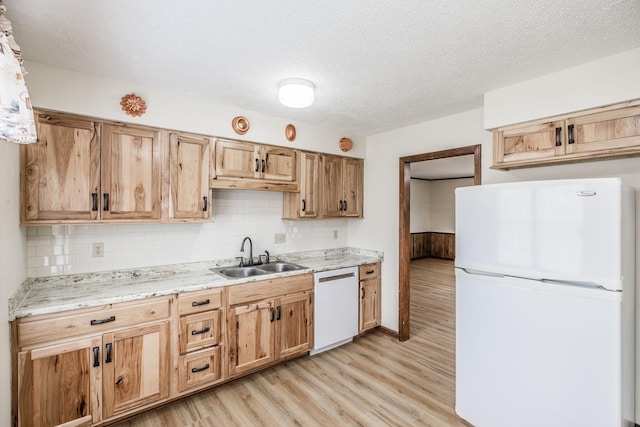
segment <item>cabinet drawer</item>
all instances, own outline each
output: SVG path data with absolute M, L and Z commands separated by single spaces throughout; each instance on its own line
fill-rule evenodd
M 182 392 L 192 388 L 214 382 L 221 378 L 221 348 L 219 346 L 212 348 L 192 353 L 179 357 L 179 391 Z
M 32 318 L 35 320 L 21 321 L 18 325 L 18 344 L 20 348 L 37 344 L 59 340 L 70 337 L 104 332 L 109 330 L 113 330 L 123 327 L 168 318 L 169 314 L 169 299 L 163 299 L 151 302 L 122 306 L 107 305 L 101 309 L 86 311 L 80 314 L 76 314 L 72 311 L 64 315 L 48 316 L 44 319 Z
M 313 273 L 304 274 L 242 284 L 230 286 L 228 289 L 228 297 L 230 306 L 275 298 L 281 296 L 311 290 L 313 289 Z
M 179 305 L 179 314 L 184 315 L 203 312 L 221 307 L 222 299 L 222 289 L 209 289 L 204 291 L 190 292 L 178 295 Z
M 187 316 L 180 318 L 180 336 L 179 341 L 181 354 L 195 350 L 218 344 L 220 341 L 220 310 L 213 310 L 208 312 Z
M 380 263 L 375 263 L 373 264 L 368 264 L 359 266 L 359 279 L 362 280 L 375 279 L 380 277 L 381 265 Z

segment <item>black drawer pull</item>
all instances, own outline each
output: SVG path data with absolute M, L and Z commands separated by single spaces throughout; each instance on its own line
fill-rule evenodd
M 99 347 L 93 347 L 92 349 L 93 353 L 94 363 L 93 362 L 93 367 L 98 367 L 100 366 L 99 355 Z
M 191 335 L 193 336 L 194 335 L 202 334 L 206 333 L 210 331 L 210 328 L 208 327 L 203 328 L 205 329 L 199 330 L 195 330 L 191 331 Z
M 194 373 L 200 372 L 206 370 L 210 368 L 210 364 L 205 364 L 203 367 L 199 368 L 193 368 L 192 367 L 191 372 Z
M 116 320 L 116 317 L 114 316 L 110 316 L 110 317 L 106 319 L 96 320 L 91 320 L 90 324 L 93 326 L 93 325 L 97 325 L 107 323 L 112 322 Z
M 364 299 L 365 295 L 365 289 L 363 286 L 361 289 L 361 299 Z
M 194 307 L 204 305 L 210 304 L 210 299 L 206 299 L 205 301 L 201 301 L 201 302 L 196 301 L 192 302 L 192 307 Z
M 112 347 L 112 343 L 108 343 L 105 345 L 106 349 L 106 354 L 105 363 L 110 363 L 112 362 L 111 353 Z
M 374 270 L 370 270 L 366 271 L 366 273 L 367 275 L 372 274 L 376 271 Z

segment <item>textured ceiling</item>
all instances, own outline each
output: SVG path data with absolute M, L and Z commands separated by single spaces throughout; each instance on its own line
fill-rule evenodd
M 318 1 L 280 0 L 276 2 L 258 0 L 222 1 L 113 0 L 109 1 L 67 0 L 61 1 L 5 0 L 8 18 L 13 22 L 14 32 L 26 59 L 100 76 L 158 88 L 218 103 L 338 129 L 354 135 L 369 135 L 482 106 L 482 93 L 640 46 L 640 0 L 328 0 Z M 295 111 L 277 104 L 277 85 L 280 80 L 293 77 L 304 78 L 316 83 L 316 102 L 309 108 Z

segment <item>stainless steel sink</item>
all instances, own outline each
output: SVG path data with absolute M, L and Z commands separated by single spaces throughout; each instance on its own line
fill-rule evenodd
M 306 268 L 295 264 L 284 262 L 273 262 L 275 263 L 264 264 L 259 266 L 260 269 L 270 272 L 282 272 L 293 271 L 298 270 Z
M 284 272 L 299 270 L 307 267 L 285 262 L 275 262 L 273 263 L 242 267 L 232 267 L 214 268 L 210 269 L 212 272 L 220 274 L 229 278 L 239 278 Z

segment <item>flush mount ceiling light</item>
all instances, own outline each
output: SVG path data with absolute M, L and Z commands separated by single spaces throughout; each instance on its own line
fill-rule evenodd
M 304 108 L 310 106 L 314 100 L 314 85 L 309 81 L 302 79 L 287 79 L 279 82 L 279 100 L 282 105 L 292 108 Z

